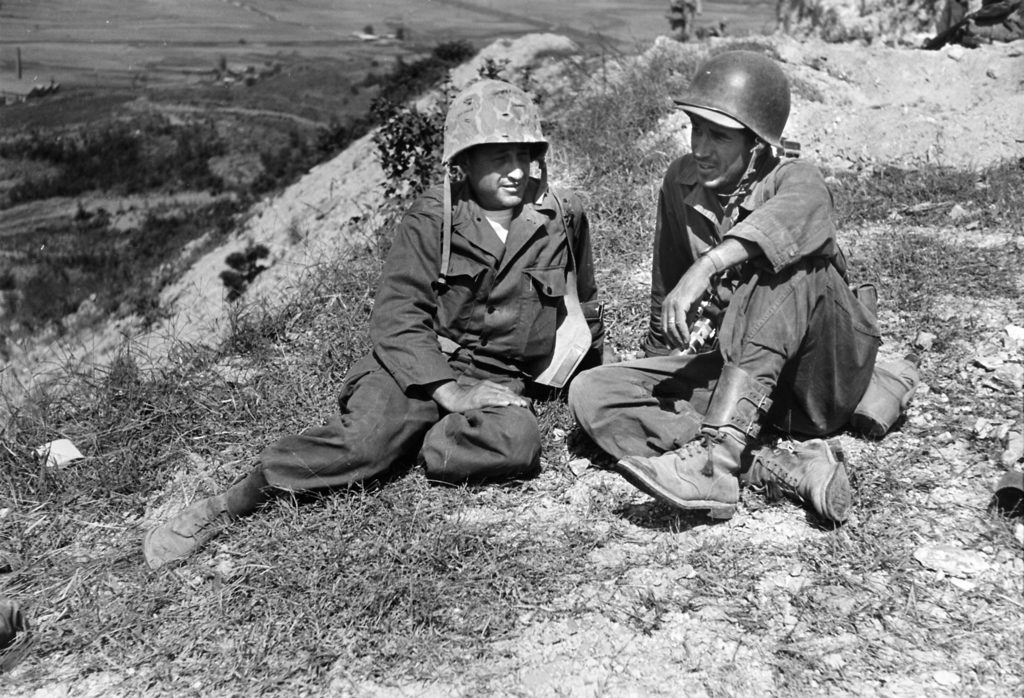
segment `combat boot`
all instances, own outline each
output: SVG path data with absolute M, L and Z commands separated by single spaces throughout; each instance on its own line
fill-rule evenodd
M 770 406 L 769 389 L 753 379 L 742 369 L 728 364 L 723 370 L 703 423 L 699 440 L 687 444 L 681 448 L 653 457 L 630 456 L 619 461 L 616 468 L 627 480 L 649 495 L 680 509 L 706 509 L 712 518 L 727 519 L 733 515 L 739 498 L 738 476 L 750 446 L 760 431 L 760 419 Z
M 786 495 L 801 503 L 808 502 L 821 517 L 840 523 L 847 520 L 852 503 L 852 493 L 842 450 L 838 442 L 812 439 L 804 442 L 787 442 L 759 449 L 753 453 L 752 464 L 744 479 L 750 487 L 764 488 L 769 496 L 776 497 Z
M 184 509 L 164 523 L 149 531 L 144 540 L 143 551 L 148 564 L 151 568 L 156 569 L 168 563 L 183 561 L 212 539 L 221 533 L 231 520 L 223 494 L 201 500 Z

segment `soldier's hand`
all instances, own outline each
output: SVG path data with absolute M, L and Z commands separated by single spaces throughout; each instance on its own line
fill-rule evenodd
M 432 397 L 440 406 L 449 412 L 464 412 L 475 409 L 498 406 L 518 406 L 528 408 L 531 404 L 529 399 L 522 396 L 506 387 L 488 380 L 484 380 L 472 385 L 462 386 L 452 381 L 441 384 L 433 390 Z
M 669 346 L 676 348 L 685 348 L 689 341 L 689 329 L 687 325 L 687 315 L 707 290 L 715 267 L 703 256 L 689 268 L 676 285 L 665 297 L 662 304 L 662 330 Z

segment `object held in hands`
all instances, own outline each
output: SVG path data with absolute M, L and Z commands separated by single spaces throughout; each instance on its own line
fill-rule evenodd
M 717 328 L 712 318 L 705 314 L 710 304 L 710 300 L 706 299 L 699 304 L 695 319 L 689 329 L 689 340 L 686 350 L 682 353 L 689 354 L 696 354 L 711 346 L 717 337 Z

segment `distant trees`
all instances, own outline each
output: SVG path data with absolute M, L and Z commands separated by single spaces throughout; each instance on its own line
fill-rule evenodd
M 115 121 L 77 133 L 56 136 L 36 130 L 25 136 L 0 144 L 0 157 L 44 162 L 57 168 L 57 173 L 38 178 L 27 178 L 11 188 L 0 202 L 0 209 L 24 202 L 59 196 L 75 196 L 84 192 L 96 190 L 127 194 L 161 188 L 169 190 L 222 188 L 223 182 L 209 171 L 208 159 L 226 153 L 226 147 L 212 122 L 193 123 L 183 126 L 174 126 L 165 117 L 159 116 L 131 122 Z

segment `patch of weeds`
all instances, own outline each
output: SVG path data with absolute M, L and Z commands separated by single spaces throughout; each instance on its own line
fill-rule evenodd
M 261 244 L 250 243 L 244 251 L 229 254 L 225 260 L 229 268 L 218 275 L 227 289 L 227 300 L 231 302 L 237 300 L 245 291 L 254 279 L 268 267 L 260 262 L 269 256 L 269 249 Z
M 407 187 L 415 194 L 421 192 L 440 177 L 441 148 L 443 140 L 444 106 L 436 107 L 424 113 L 413 107 L 404 107 L 387 99 L 377 99 L 373 106 L 375 119 L 382 125 L 373 136 L 387 180 L 385 187 L 385 196 L 391 197 Z
M 1013 271 L 1018 266 L 1021 255 L 1005 248 L 968 248 L 962 245 L 949 244 L 932 236 L 915 232 L 898 230 L 891 235 L 878 239 L 870 246 L 860 245 L 858 249 L 865 258 L 862 262 L 866 272 L 870 272 L 873 281 L 883 282 L 887 296 L 898 300 L 902 312 L 912 314 L 927 322 L 928 318 L 938 318 L 943 310 L 939 307 L 944 292 L 953 285 L 959 295 L 967 295 L 980 299 L 1014 299 L 1020 294 L 1013 281 Z M 962 323 L 969 322 L 969 317 L 957 319 Z M 957 329 L 955 321 L 949 329 Z
M 974 215 L 969 218 L 982 228 L 1018 224 L 1024 208 L 1024 169 L 1018 163 L 1007 161 L 976 172 L 931 166 L 910 170 L 885 165 L 867 173 L 836 173 L 839 184 L 835 189 L 837 219 L 842 227 L 887 219 L 900 213 L 919 225 L 937 225 L 950 224 L 949 211 L 958 204 Z

